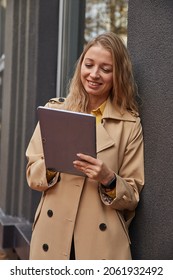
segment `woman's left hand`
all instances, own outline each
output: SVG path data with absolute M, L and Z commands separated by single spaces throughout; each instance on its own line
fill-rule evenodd
M 75 160 L 73 163 L 75 168 L 83 172 L 89 178 L 97 181 L 104 185 L 105 185 L 112 180 L 113 177 L 115 176 L 113 171 L 109 168 L 107 167 L 105 163 L 98 159 L 91 157 L 91 156 L 79 153 L 77 155 L 79 159 L 80 160 Z

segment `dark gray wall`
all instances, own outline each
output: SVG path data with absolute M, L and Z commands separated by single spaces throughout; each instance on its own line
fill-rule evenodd
M 142 99 L 141 114 L 144 133 L 145 149 L 145 172 L 146 182 L 141 197 L 141 201 L 137 210 L 136 217 L 132 224 L 130 231 L 132 242 L 132 251 L 134 259 L 153 259 L 157 260 L 162 259 L 173 259 L 173 0 L 129 0 L 128 29 L 128 46 L 133 62 L 135 75 L 139 88 L 139 93 Z

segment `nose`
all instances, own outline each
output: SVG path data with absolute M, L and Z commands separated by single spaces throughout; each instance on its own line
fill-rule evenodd
M 95 67 L 95 68 L 92 69 L 90 73 L 90 75 L 93 79 L 97 79 L 100 78 L 99 69 Z

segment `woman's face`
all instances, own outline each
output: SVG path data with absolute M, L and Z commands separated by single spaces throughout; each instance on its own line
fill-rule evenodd
M 81 81 L 83 85 L 84 88 L 90 97 L 98 97 L 102 102 L 106 100 L 109 95 L 113 85 L 113 66 L 112 57 L 111 53 L 104 48 L 100 45 L 95 45 L 90 48 L 86 53 L 83 60 L 81 67 Z

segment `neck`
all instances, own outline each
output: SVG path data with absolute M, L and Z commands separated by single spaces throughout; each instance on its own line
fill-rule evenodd
M 89 99 L 88 108 L 88 112 L 92 112 L 91 111 L 96 109 L 107 100 L 105 99 L 91 98 Z

